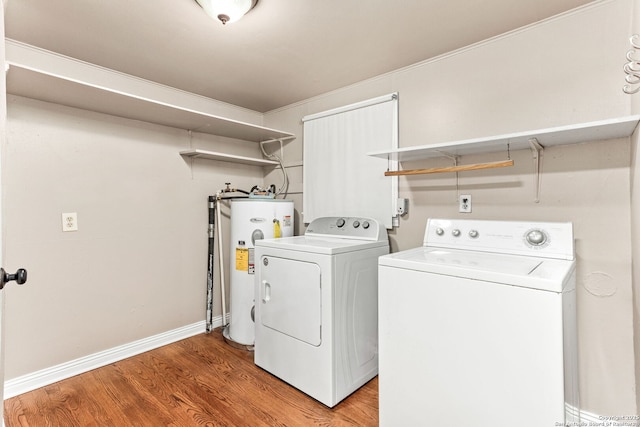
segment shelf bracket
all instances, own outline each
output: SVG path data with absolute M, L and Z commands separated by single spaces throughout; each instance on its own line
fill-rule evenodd
M 540 198 L 541 177 L 542 165 L 542 159 L 544 148 L 538 141 L 534 136 L 533 138 L 528 139 L 533 156 L 535 170 L 536 176 L 536 182 L 535 197 L 534 202 L 539 204 Z

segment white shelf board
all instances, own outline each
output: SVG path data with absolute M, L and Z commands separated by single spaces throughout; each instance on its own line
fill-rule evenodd
M 534 138 L 544 147 L 618 138 L 631 136 L 640 120 L 640 115 L 630 116 L 606 120 L 559 127 L 473 139 L 400 148 L 394 150 L 370 152 L 366 155 L 402 162 L 427 159 L 444 156 L 442 154 L 461 156 L 466 155 L 507 151 L 507 145 L 511 150 L 530 149 L 529 139 Z
M 275 139 L 289 139 L 295 137 L 291 133 L 223 117 L 204 110 L 209 108 L 222 109 L 220 101 L 214 100 L 101 67 L 8 39 L 4 41 L 6 46 L 6 61 L 10 66 L 7 76 L 7 93 L 81 109 L 198 132 L 257 142 Z
M 277 161 L 253 158 L 222 153 L 198 149 L 192 149 L 188 150 L 180 151 L 180 155 L 187 157 L 223 161 L 258 166 L 271 166 L 280 165 Z

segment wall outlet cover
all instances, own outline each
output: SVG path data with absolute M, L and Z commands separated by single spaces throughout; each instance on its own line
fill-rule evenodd
M 471 213 L 472 211 L 471 199 L 471 195 L 460 195 L 459 198 L 459 212 L 462 213 Z
M 77 231 L 78 229 L 78 224 L 77 215 L 76 211 L 71 213 L 62 213 L 62 232 Z

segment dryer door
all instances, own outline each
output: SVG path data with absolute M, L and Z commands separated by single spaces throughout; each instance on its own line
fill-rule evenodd
M 314 346 L 320 346 L 321 339 L 321 268 L 315 263 L 263 255 L 259 261 L 261 264 L 259 282 L 258 299 L 257 303 L 260 304 L 260 321 L 262 325 Z

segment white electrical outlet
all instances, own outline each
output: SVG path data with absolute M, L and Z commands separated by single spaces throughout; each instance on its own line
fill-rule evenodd
M 77 215 L 76 211 L 71 213 L 62 213 L 62 232 L 77 231 L 78 229 L 78 224 Z
M 459 212 L 462 213 L 472 213 L 471 195 L 460 195 L 459 198 Z

